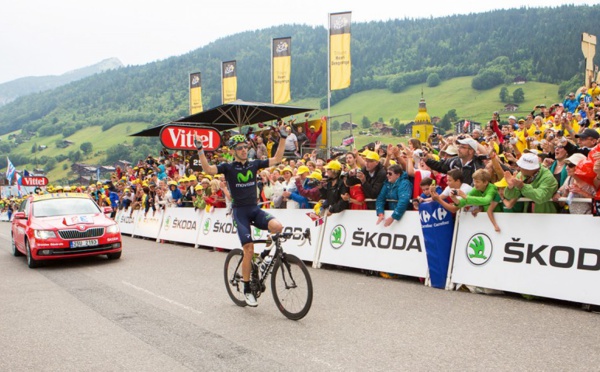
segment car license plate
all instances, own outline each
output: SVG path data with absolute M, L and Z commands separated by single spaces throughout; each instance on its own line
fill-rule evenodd
M 76 248 L 92 246 L 98 245 L 98 241 L 97 239 L 93 239 L 91 240 L 71 241 L 70 243 L 70 247 L 72 248 Z

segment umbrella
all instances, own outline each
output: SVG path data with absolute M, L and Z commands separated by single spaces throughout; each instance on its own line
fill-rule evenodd
M 291 106 L 257 102 L 249 102 L 241 100 L 237 100 L 175 121 L 172 123 L 189 124 L 196 124 L 200 123 L 219 128 L 216 126 L 228 127 L 239 127 L 273 120 L 316 110 L 309 108 L 303 108 Z
M 273 120 L 316 110 L 309 108 L 302 108 L 293 106 L 256 102 L 251 102 L 240 100 L 221 105 L 212 109 L 198 113 L 164 124 L 160 124 L 133 134 L 130 136 L 153 137 L 157 137 L 164 126 L 171 124 L 183 124 L 204 126 L 212 127 L 220 131 L 228 130 L 234 128 Z

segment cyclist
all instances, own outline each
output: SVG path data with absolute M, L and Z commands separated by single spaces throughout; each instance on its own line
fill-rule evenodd
M 249 283 L 250 279 L 252 260 L 254 253 L 254 245 L 250 225 L 254 225 L 262 230 L 267 230 L 271 233 L 278 233 L 282 231 L 283 227 L 280 222 L 257 205 L 257 184 L 256 179 L 260 169 L 267 168 L 278 164 L 282 161 L 285 148 L 285 141 L 280 141 L 273 158 L 261 160 L 248 160 L 248 153 L 249 145 L 245 135 L 233 135 L 228 142 L 229 149 L 233 149 L 234 161 L 230 163 L 222 163 L 217 166 L 209 164 L 204 152 L 200 138 L 196 136 L 196 145 L 203 171 L 211 175 L 220 174 L 224 175 L 233 200 L 232 205 L 233 216 L 244 252 L 242 266 L 242 272 L 245 298 L 248 306 L 254 307 L 258 305 L 255 297 L 251 292 Z

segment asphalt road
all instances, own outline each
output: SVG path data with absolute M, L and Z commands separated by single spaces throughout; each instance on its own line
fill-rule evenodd
M 28 269 L 24 257 L 13 257 L 10 252 L 10 224 L 0 222 L 0 371 L 259 371 L 473 370 L 596 370 L 600 364 L 600 315 L 581 311 L 576 304 L 546 300 L 531 301 L 508 295 L 495 296 L 446 291 L 424 287 L 414 278 L 392 280 L 367 276 L 351 270 L 310 269 L 315 291 L 313 305 L 307 317 L 297 322 L 287 320 L 276 308 L 268 290 L 259 300 L 259 306 L 253 309 L 236 307 L 227 296 L 223 280 L 223 265 L 226 254 L 184 245 L 160 244 L 153 241 L 124 237 L 124 252 L 121 260 L 109 261 L 104 257 L 55 262 L 38 269 Z

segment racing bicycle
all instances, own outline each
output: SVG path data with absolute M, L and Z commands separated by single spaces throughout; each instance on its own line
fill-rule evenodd
M 281 244 L 295 236 L 290 232 L 284 232 L 269 235 L 271 239 L 255 240 L 254 243 L 267 245 L 262 254 L 253 256 L 250 284 L 250 288 L 257 300 L 266 289 L 267 278 L 271 275 L 271 289 L 275 303 L 282 314 L 292 320 L 298 320 L 306 316 L 311 307 L 313 295 L 312 281 L 307 267 L 298 257 L 284 252 Z M 246 306 L 242 277 L 243 249 L 234 249 L 227 254 L 224 267 L 224 278 L 228 294 L 234 303 L 241 307 Z M 302 246 L 308 239 L 310 245 L 310 231 L 308 227 L 300 237 Z

